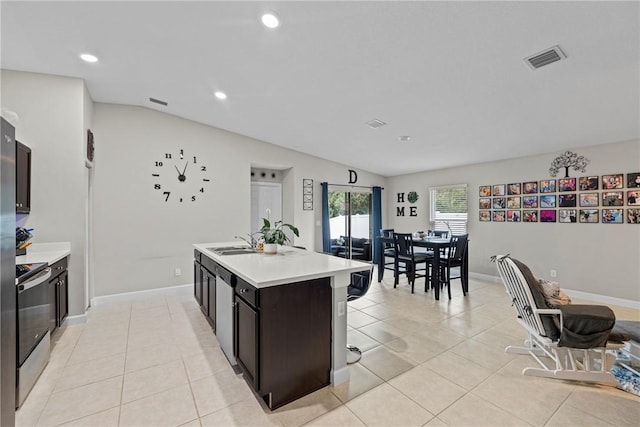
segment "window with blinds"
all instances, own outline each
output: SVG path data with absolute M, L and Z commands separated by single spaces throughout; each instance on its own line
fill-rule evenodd
M 434 229 L 440 231 L 451 231 L 453 235 L 467 234 L 467 184 L 456 185 L 430 188 L 430 221 L 433 225 Z

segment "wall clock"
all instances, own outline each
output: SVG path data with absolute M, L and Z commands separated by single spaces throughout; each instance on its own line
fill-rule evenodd
M 198 200 L 205 192 L 206 185 L 210 182 L 209 173 L 207 166 L 201 163 L 199 158 L 195 155 L 187 154 L 183 148 L 176 152 L 164 153 L 164 157 L 160 160 L 154 161 L 152 176 L 155 180 L 154 185 L 154 191 L 158 192 L 163 198 L 165 202 L 189 203 Z

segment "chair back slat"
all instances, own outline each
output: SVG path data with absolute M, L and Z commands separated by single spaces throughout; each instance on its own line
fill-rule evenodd
M 393 238 L 394 230 L 395 229 L 381 229 L 380 232 L 380 236 L 386 238 Z M 390 249 L 394 248 L 394 243 L 389 243 L 385 242 L 383 245 L 383 249 Z
M 413 242 L 413 237 L 411 233 L 393 233 L 395 249 L 398 256 L 407 257 L 413 257 L 414 253 Z
M 517 313 L 517 315 L 520 320 L 530 332 L 540 336 L 547 336 L 540 315 L 533 311 L 537 307 L 529 286 L 521 271 L 511 259 L 507 256 L 496 256 L 496 262 L 497 268 L 507 291 L 511 298 L 513 306 Z
M 468 240 L 468 234 L 452 236 L 449 248 L 448 258 L 453 261 L 462 261 L 467 246 Z

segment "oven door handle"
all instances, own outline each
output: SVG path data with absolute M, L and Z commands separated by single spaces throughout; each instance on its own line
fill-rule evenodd
M 40 273 L 23 283 L 18 286 L 18 293 L 21 293 L 27 290 L 39 285 L 44 282 L 48 281 L 51 276 L 51 268 L 48 267 Z

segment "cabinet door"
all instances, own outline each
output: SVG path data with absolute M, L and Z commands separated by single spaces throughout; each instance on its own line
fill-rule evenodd
M 206 280 L 203 281 L 203 287 L 205 282 L 208 289 L 208 314 L 207 318 L 212 327 L 214 332 L 216 331 L 216 279 L 215 275 L 211 274 L 209 271 L 205 270 Z
M 201 297 L 201 305 L 200 307 L 203 314 L 207 317 L 209 316 L 209 293 L 208 278 L 208 274 L 207 270 L 201 267 L 201 279 L 202 277 L 201 290 L 202 294 Z
M 238 361 L 244 369 L 248 377 L 249 381 L 253 384 L 255 389 L 259 390 L 257 366 L 258 368 L 258 338 L 257 334 L 258 328 L 258 315 L 256 311 L 240 298 L 236 298 L 236 357 Z
M 58 279 L 57 277 L 49 281 L 49 299 L 50 307 L 49 330 L 52 334 L 57 327 L 57 319 L 58 305 L 57 301 L 58 287 Z
M 30 213 L 30 197 L 31 175 L 31 149 L 17 141 L 16 142 L 16 213 Z
M 68 314 L 68 274 L 66 270 L 65 272 L 58 277 L 57 292 L 57 305 L 58 309 L 57 314 L 57 325 L 61 326 Z
M 202 277 L 201 264 L 194 261 L 194 296 L 199 305 L 202 305 Z

